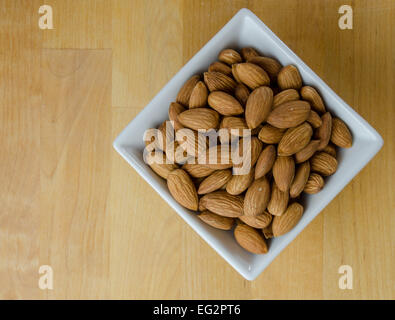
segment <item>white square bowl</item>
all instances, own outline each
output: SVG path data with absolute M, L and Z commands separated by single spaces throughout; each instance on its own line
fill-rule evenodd
M 373 157 L 383 145 L 383 141 L 380 135 L 360 116 L 337 95 L 253 13 L 246 9 L 242 9 L 186 64 L 119 135 L 112 144 L 116 150 L 161 196 L 203 239 L 243 276 L 248 280 L 254 280 L 269 264 L 321 211 L 353 178 Z M 144 131 L 149 128 L 156 127 L 168 118 L 168 105 L 175 100 L 177 93 L 185 81 L 195 74 L 201 73 L 206 70 L 211 63 L 217 59 L 217 55 L 223 48 L 239 48 L 253 46 L 264 55 L 275 57 L 283 65 L 293 64 L 297 66 L 305 84 L 314 86 L 321 94 L 328 109 L 332 113 L 346 122 L 353 135 L 353 148 L 339 150 L 339 164 L 337 172 L 326 180 L 325 188 L 319 193 L 314 195 L 306 195 L 304 200 L 305 212 L 299 223 L 288 233 L 271 241 L 268 254 L 262 255 L 256 255 L 248 253 L 235 242 L 232 232 L 217 230 L 205 224 L 197 218 L 195 214 L 179 205 L 172 197 L 167 188 L 166 182 L 155 174 L 143 160 L 142 156 L 144 147 L 143 138 Z

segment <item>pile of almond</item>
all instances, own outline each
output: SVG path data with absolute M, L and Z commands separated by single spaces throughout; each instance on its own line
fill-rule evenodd
M 197 212 L 199 218 L 212 227 L 224 230 L 232 230 L 239 245 L 250 252 L 257 254 L 268 252 L 267 239 L 285 234 L 295 226 L 303 215 L 302 193 L 316 194 L 324 187 L 325 177 L 334 174 L 337 168 L 336 147 L 349 148 L 352 144 L 352 136 L 347 126 L 342 120 L 331 115 L 317 90 L 310 86 L 304 86 L 298 69 L 292 65 L 283 66 L 275 59 L 260 55 L 254 48 L 242 48 L 240 53 L 232 49 L 226 49 L 220 52 L 217 61 L 212 63 L 203 75 L 195 75 L 186 82 L 169 108 L 169 118 L 175 132 L 174 136 L 169 135 L 164 122 L 158 129 L 151 129 L 151 134 L 145 135 L 146 151 L 146 161 L 157 174 L 166 180 L 170 192 L 176 201 L 184 207 Z M 198 131 L 223 129 L 230 133 L 228 137 L 220 137 L 218 143 L 234 145 L 239 154 L 246 145 L 250 148 L 250 170 L 243 174 L 237 173 L 238 166 L 229 159 L 216 163 L 203 163 L 198 160 L 208 157 L 207 141 Z M 245 136 L 242 129 L 251 129 L 251 136 Z

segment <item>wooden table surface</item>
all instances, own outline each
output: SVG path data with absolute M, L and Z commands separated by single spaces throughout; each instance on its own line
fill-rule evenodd
M 45 0 L 53 9 L 54 30 L 42 30 L 38 28 L 39 10 L 43 0 L 2 0 L 0 6 L 0 198 L 0 298 L 17 299 L 25 298 L 54 299 L 66 298 L 157 299 L 281 299 L 395 299 L 395 144 L 395 1 L 277 0 L 198 1 L 186 0 L 113 0 Z M 253 282 L 246 281 L 204 242 L 148 185 L 112 148 L 112 141 L 122 129 L 202 46 L 242 7 L 250 8 L 335 91 L 376 129 L 385 140 L 383 149 L 268 268 Z M 343 3 L 353 6 L 353 30 L 340 30 L 338 9 Z M 38 285 L 40 265 L 50 265 L 53 271 L 53 290 L 41 290 Z M 338 267 L 349 264 L 353 271 L 353 290 L 340 290 Z

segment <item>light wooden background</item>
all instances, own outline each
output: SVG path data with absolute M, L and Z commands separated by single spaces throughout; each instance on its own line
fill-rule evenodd
M 146 298 L 311 299 L 395 299 L 395 294 L 395 187 L 395 48 L 395 1 L 279 0 L 234 1 L 150 0 L 101 1 L 89 0 L 0 0 L 0 298 L 16 299 L 27 298 L 57 299 L 62 298 Z M 178 216 L 113 150 L 111 144 L 116 135 L 154 96 L 179 69 L 242 7 L 249 7 L 336 92 L 380 132 L 386 142 L 379 154 L 254 282 L 244 280 L 181 220 Z M 53 6 L 55 30 L 39 30 L 38 25 L 38 8 L 44 3 Z M 354 29 L 342 31 L 338 28 L 338 7 L 348 3 L 354 7 Z M 54 271 L 54 290 L 44 292 L 38 288 L 39 265 L 51 265 Z M 338 268 L 345 264 L 352 266 L 354 277 L 353 290 L 340 290 Z

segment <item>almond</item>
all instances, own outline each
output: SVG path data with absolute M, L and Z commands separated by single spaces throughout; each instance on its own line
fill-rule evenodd
M 265 143 L 270 144 L 275 144 L 279 142 L 283 136 L 286 130 L 287 129 L 282 129 L 274 127 L 268 124 L 265 124 L 260 131 L 258 135 L 258 138 Z
M 322 121 L 322 125 L 318 128 L 317 128 L 315 133 L 315 137 L 320 140 L 320 143 L 318 147 L 318 150 L 323 150 L 328 144 L 331 136 L 332 128 L 332 118 L 330 113 L 328 112 L 327 112 L 321 117 Z
M 294 198 L 298 197 L 302 192 L 309 178 L 310 172 L 310 162 L 306 161 L 302 163 L 297 167 L 295 177 L 292 183 L 290 190 L 290 195 L 293 199 Z
M 185 111 L 181 113 L 177 116 L 177 120 L 184 126 L 196 130 L 202 129 L 209 130 L 207 129 L 217 128 L 219 124 L 219 114 L 214 110 L 207 108 L 197 108 L 191 109 Z
M 224 191 L 214 191 L 216 192 L 209 193 L 205 195 L 201 198 L 202 205 L 212 212 L 222 216 L 231 217 L 238 217 L 243 215 L 243 198 L 240 196 L 231 195 Z
M 157 151 L 158 152 L 152 152 L 148 153 L 145 159 L 145 161 L 151 168 L 154 172 L 163 178 L 166 179 L 171 171 L 178 169 L 178 165 L 176 164 L 167 164 L 166 161 L 167 159 L 165 154 L 161 152 Z
M 322 151 L 327 153 L 331 155 L 336 158 L 337 154 L 336 150 L 336 146 L 331 143 L 329 143 Z
M 331 138 L 330 137 L 331 142 L 340 147 L 345 148 L 350 148 L 352 145 L 352 137 L 350 132 L 347 126 L 341 119 L 337 118 L 333 118 Z
M 179 130 L 179 129 L 183 128 L 183 125 L 177 120 L 177 116 L 181 113 L 185 111 L 185 109 L 181 104 L 174 102 L 173 101 L 170 105 L 168 113 L 169 119 L 171 121 L 175 131 Z
M 275 216 L 279 216 L 283 214 L 287 208 L 289 199 L 289 193 L 288 191 L 284 192 L 279 189 L 274 181 L 273 180 L 272 186 L 272 190 L 270 200 L 268 204 L 267 210 L 273 215 Z
M 294 154 L 303 149 L 310 141 L 313 131 L 310 125 L 306 121 L 304 123 L 296 127 L 288 129 L 285 133 L 280 142 L 278 146 L 278 155 L 283 156 L 289 156 Z
M 327 153 L 323 152 L 317 152 L 310 160 L 311 166 L 311 170 L 320 174 L 324 176 L 328 176 L 331 175 L 336 172 L 337 168 L 337 159 Z
M 300 89 L 302 86 L 302 80 L 299 72 L 297 68 L 293 65 L 290 65 L 283 67 L 278 74 L 277 81 L 278 84 L 281 89 L 281 90 L 292 89 Z
M 229 217 L 224 217 L 211 212 L 207 210 L 199 214 L 197 217 L 207 224 L 215 228 L 222 230 L 229 230 L 233 227 L 234 223 L 234 219 Z
M 188 155 L 194 157 L 198 157 L 199 154 L 206 152 L 207 148 L 207 140 L 204 135 L 192 130 L 187 128 L 183 128 L 176 132 L 176 139 L 182 149 L 186 151 Z
M 232 156 L 232 160 L 234 164 L 233 174 L 244 174 L 248 173 L 250 169 L 254 166 L 262 150 L 263 145 L 261 141 L 256 137 L 252 136 L 248 136 L 240 139 L 237 146 L 234 150 Z
M 246 224 L 254 228 L 262 229 L 266 227 L 271 223 L 272 219 L 272 215 L 266 212 L 262 214 L 257 216 L 248 216 L 244 215 L 239 217 L 240 220 Z
M 198 198 L 196 190 L 194 184 L 189 176 L 184 170 L 180 169 L 176 169 L 169 173 L 167 179 L 167 184 L 170 192 L 174 199 L 181 205 L 188 209 L 196 211 L 198 208 Z
M 203 107 L 207 105 L 207 103 L 208 91 L 206 86 L 203 81 L 199 81 L 195 86 L 193 90 L 192 91 L 189 101 L 189 107 L 190 109 L 194 108 Z
M 215 110 L 222 115 L 228 116 L 241 114 L 245 111 L 241 105 L 237 99 L 236 99 L 231 95 L 221 91 L 214 91 L 209 94 L 208 99 L 208 104 Z
M 311 140 L 307 145 L 306 147 L 296 153 L 294 157 L 295 157 L 295 161 L 296 163 L 300 163 L 310 159 L 317 150 L 320 142 L 319 140 Z
M 208 210 L 207 209 L 203 204 L 201 197 L 198 204 L 198 210 L 201 212 Z
M 202 181 L 200 185 L 199 184 L 198 194 L 206 194 L 215 191 L 219 189 L 227 183 L 231 178 L 232 177 L 232 173 L 230 169 L 225 169 L 227 170 L 220 170 L 216 171 Z
M 280 71 L 282 67 L 280 63 L 275 59 L 269 57 L 257 56 L 256 56 L 249 59 L 248 62 L 251 63 L 255 64 L 262 68 L 262 69 L 266 71 L 270 78 L 273 82 L 276 80 L 277 76 Z
M 209 66 L 208 71 L 211 72 L 219 72 L 224 74 L 228 76 L 232 76 L 232 71 L 231 67 L 222 62 L 216 61 Z
M 295 164 L 293 158 L 288 156 L 278 156 L 273 166 L 273 177 L 279 189 L 284 192 L 288 191 L 291 185 L 294 178 L 295 170 Z
M 254 129 L 265 120 L 271 111 L 271 108 L 273 100 L 273 94 L 272 90 L 268 87 L 259 87 L 252 92 L 249 96 L 246 105 L 246 109 L 245 114 L 246 122 L 249 128 Z
M 299 100 L 300 97 L 298 91 L 294 89 L 287 89 L 285 90 L 280 92 L 275 95 L 273 99 L 273 109 L 277 107 L 286 102 L 292 101 Z
M 236 136 L 243 136 L 243 130 L 248 129 L 248 127 L 244 119 L 244 118 L 225 116 L 227 117 L 223 117 L 222 122 L 221 120 L 220 128 L 224 128 L 229 129 L 229 133 Z
M 266 208 L 270 198 L 270 185 L 268 180 L 266 177 L 262 177 L 261 179 L 255 180 L 247 190 L 244 200 L 244 214 L 247 216 L 257 216 L 263 214 Z
M 244 192 L 251 185 L 254 180 L 254 169 L 252 168 L 249 172 L 248 174 L 242 175 L 233 175 L 229 181 L 226 186 L 226 191 L 230 194 L 234 195 L 238 195 Z
M 316 173 L 311 173 L 305 186 L 303 191 L 306 193 L 311 194 L 315 194 L 321 191 L 324 185 L 324 181 L 323 177 Z
M 254 49 L 250 47 L 246 47 L 241 49 L 241 55 L 245 61 L 247 61 L 253 57 L 259 56 L 259 53 Z
M 303 99 L 309 102 L 310 102 L 312 109 L 313 109 L 320 114 L 326 113 L 326 109 L 322 99 L 318 92 L 312 87 L 310 86 L 305 86 L 303 87 L 302 87 L 300 92 Z
M 268 248 L 266 243 L 264 239 L 260 233 L 255 229 L 245 224 L 238 224 L 234 231 L 235 238 L 237 242 L 241 247 L 250 252 L 256 254 L 264 254 L 268 252 Z
M 298 100 L 296 101 L 289 101 L 284 103 L 272 110 L 268 117 L 266 121 L 274 127 L 281 128 L 285 129 L 297 126 L 306 121 L 309 116 L 310 112 L 310 104 L 304 101 Z
M 319 117 L 318 113 L 312 110 L 311 110 L 308 118 L 309 119 L 305 120 L 311 124 L 313 128 L 317 128 L 321 126 L 322 125 L 322 121 L 320 115 Z
M 264 148 L 264 149 L 259 156 L 257 162 L 256 161 L 255 174 L 255 179 L 258 179 L 266 175 L 272 168 L 276 159 L 276 149 L 273 145 L 269 145 Z
M 272 227 L 273 235 L 276 237 L 283 235 L 291 230 L 298 223 L 301 218 L 303 214 L 303 206 L 296 202 L 294 202 L 288 207 L 283 215 L 279 216 L 275 216 L 272 223 Z
M 250 93 L 249 89 L 243 84 L 239 83 L 236 87 L 234 92 L 235 96 L 240 103 L 244 106 L 246 105 L 248 97 L 249 97 Z
M 268 239 L 273 238 L 272 225 L 273 224 L 269 224 L 268 226 L 262 229 L 262 233 L 263 233 L 265 238 Z
M 242 59 L 239 53 L 236 51 L 232 49 L 223 49 L 219 54 L 218 59 L 222 62 L 227 63 L 225 64 L 231 65 L 236 63 L 240 63 L 242 60 Z
M 232 72 L 235 78 L 246 85 L 252 90 L 257 88 L 261 86 L 266 86 L 270 84 L 270 79 L 268 75 L 265 70 L 254 64 L 246 62 L 248 63 L 241 63 L 237 64 L 232 68 Z
M 195 75 L 188 79 L 178 93 L 176 100 L 179 104 L 180 103 L 185 106 L 188 106 L 190 97 L 195 86 L 200 80 L 200 76 L 199 75 Z
M 216 169 L 212 169 L 200 164 L 193 164 L 185 163 L 182 167 L 189 175 L 195 178 L 201 178 L 206 177 L 213 173 L 215 170 Z
M 198 163 L 204 165 L 209 168 L 217 170 L 227 169 L 233 167 L 232 159 L 229 146 L 223 145 L 218 145 L 207 149 L 206 154 L 200 154 L 198 158 Z
M 218 91 L 233 92 L 233 91 L 236 86 L 236 82 L 230 77 L 220 72 L 205 72 L 204 75 L 204 81 L 210 91 Z

